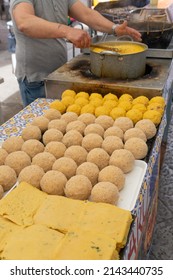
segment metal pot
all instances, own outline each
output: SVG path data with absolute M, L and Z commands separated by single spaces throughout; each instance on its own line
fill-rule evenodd
M 115 79 L 134 79 L 143 76 L 145 72 L 146 68 L 146 53 L 148 46 L 144 44 L 130 41 L 108 41 L 99 43 L 99 48 L 102 44 L 103 48 L 103 52 L 95 52 L 93 47 L 90 48 L 91 66 L 91 72 L 98 77 L 110 78 Z M 108 46 L 114 48 L 118 48 L 121 44 L 125 44 L 125 45 L 134 47 L 134 45 L 140 45 L 142 51 L 130 54 L 120 54 L 116 51 L 112 51 L 104 50 L 104 46 Z M 97 44 L 94 45 L 97 47 Z

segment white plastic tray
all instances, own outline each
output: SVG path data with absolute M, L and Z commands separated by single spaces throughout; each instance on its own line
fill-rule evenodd
M 120 195 L 119 200 L 117 206 L 124 209 L 131 211 L 134 209 L 140 190 L 146 171 L 147 167 L 147 163 L 141 160 L 135 160 L 135 164 L 134 168 L 131 172 L 126 174 L 125 186 L 124 187 L 120 192 Z

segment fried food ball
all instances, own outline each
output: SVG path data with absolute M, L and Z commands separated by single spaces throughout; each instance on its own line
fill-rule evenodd
M 63 136 L 62 132 L 56 129 L 52 128 L 47 130 L 46 130 L 43 135 L 43 141 L 44 145 L 47 145 L 49 142 L 54 141 L 61 141 L 63 137 Z
M 4 193 L 3 187 L 0 185 L 0 199 L 3 197 Z
M 61 172 L 65 175 L 67 179 L 69 179 L 76 174 L 77 165 L 75 161 L 71 158 L 66 157 L 62 157 L 58 159 L 54 162 L 54 163 L 52 167 L 52 170 L 60 171 Z
M 26 141 L 25 141 L 23 145 L 22 144 L 22 148 L 21 150 L 28 154 L 32 159 L 36 154 L 43 152 L 45 148 L 43 144 L 39 141 L 35 139 L 30 139 Z
M 83 163 L 79 166 L 78 167 L 76 171 L 76 175 L 83 175 L 87 177 L 91 182 L 92 186 L 94 186 L 98 181 L 99 169 L 97 165 L 93 163 L 89 162 L 85 162 Z
M 48 128 L 49 119 L 45 118 L 47 117 L 41 116 L 37 116 L 39 117 L 35 117 L 32 122 L 31 124 L 36 126 L 40 128 L 41 132 L 44 133 Z
M 63 120 L 66 121 L 67 124 L 72 121 L 74 121 L 78 119 L 78 115 L 74 112 L 67 112 L 65 113 L 61 116 L 62 121 Z
M 27 166 L 31 165 L 31 159 L 29 155 L 23 151 L 16 151 L 11 153 L 6 157 L 5 161 L 5 165 L 9 166 L 16 172 L 17 176 L 18 176 L 22 169 L 26 167 Z
M 116 205 L 118 201 L 119 197 L 119 192 L 117 186 L 110 182 L 99 182 L 92 188 L 91 193 L 90 200 L 93 202 L 99 202 L 111 204 Z
M 162 114 L 158 111 L 154 110 L 147 110 L 143 115 L 143 119 L 148 119 L 152 121 L 156 126 L 160 124 L 162 118 Z
M 61 118 L 61 114 L 58 110 L 51 108 L 49 109 L 48 109 L 44 111 L 43 112 L 43 116 L 47 118 L 49 121 L 57 119 L 60 119 Z
M 149 99 L 145 96 L 141 95 L 143 96 L 139 96 L 133 99 L 132 103 L 133 105 L 138 104 L 145 104 L 143 105 L 147 106 L 149 102 Z
M 122 173 L 127 173 L 131 171 L 134 167 L 135 161 L 135 159 L 133 155 L 129 150 L 123 149 L 118 149 L 120 150 L 115 150 L 112 154 L 109 161 L 109 165 L 113 165 L 118 167 L 124 172 Z
M 77 114 L 78 115 L 80 115 L 81 109 L 81 107 L 77 104 L 73 104 L 69 106 L 68 106 L 66 110 L 66 112 L 73 112 Z
M 8 152 L 6 153 L 11 153 L 16 151 L 20 151 L 24 142 L 25 141 L 21 138 L 23 137 L 17 136 L 12 136 L 8 138 L 2 143 L 2 148 L 6 150 Z
M 103 100 L 105 101 L 110 100 L 113 101 L 111 100 L 115 101 L 114 100 L 117 101 L 118 101 L 118 98 L 115 94 L 109 93 L 105 95 L 104 94 Z
M 106 115 L 104 116 L 100 116 L 95 119 L 95 123 L 98 124 L 100 124 L 104 129 L 104 130 L 108 129 L 108 128 L 113 126 L 114 122 L 112 118 L 110 116 L 106 116 Z
M 95 133 L 89 133 L 91 134 L 87 134 L 86 137 L 85 135 L 82 141 L 82 147 L 84 147 L 88 152 L 93 149 L 96 148 L 98 148 L 102 146 L 103 138 L 99 135 Z
M 6 150 L 2 148 L 0 148 L 0 166 L 3 165 L 4 165 L 6 157 L 8 156 L 8 154 Z
M 55 170 L 50 170 L 45 173 L 40 182 L 41 189 L 45 192 L 52 195 L 58 195 L 63 196 L 64 194 L 64 189 L 67 182 L 67 179 L 63 173 Z
M 64 155 L 66 157 L 72 158 L 76 163 L 78 165 L 79 165 L 86 161 L 87 156 L 87 152 L 86 149 L 81 146 L 76 145 L 76 146 L 74 145 L 69 147 L 68 147 L 65 152 Z
M 93 149 L 88 153 L 87 158 L 87 162 L 91 162 L 97 165 L 99 169 L 100 170 L 107 166 L 109 163 L 109 156 L 108 154 L 104 149 L 100 148 L 95 148 Z
M 18 179 L 19 183 L 23 181 L 24 182 L 26 182 L 39 189 L 40 189 L 40 182 L 42 178 L 45 173 L 43 169 L 40 166 L 36 165 L 32 165 L 25 167 L 19 174 Z
M 54 120 L 50 121 L 48 125 L 48 129 L 56 129 L 60 131 L 64 134 L 66 132 L 66 128 L 67 124 L 65 120 L 59 119 Z
M 53 164 L 56 160 L 55 156 L 48 152 L 41 152 L 43 153 L 38 153 L 37 155 L 33 157 L 32 161 L 32 165 L 37 165 L 41 167 L 44 171 L 45 172 L 46 172 L 52 169 Z
M 42 133 L 39 127 L 34 125 L 27 125 L 22 131 L 21 135 L 24 141 L 26 141 L 30 139 L 32 139 L 41 140 L 42 134 Z
M 75 97 L 75 99 L 80 98 L 78 97 L 82 97 L 88 99 L 89 99 L 89 93 L 82 91 L 81 91 L 77 93 Z
M 138 103 L 134 105 L 133 104 L 132 109 L 137 109 L 143 113 L 147 110 L 147 108 L 144 104 Z
M 159 103 L 163 105 L 163 108 L 165 106 L 165 102 L 164 97 L 160 96 L 154 96 L 156 97 L 152 97 L 149 101 L 149 104 L 155 103 Z
M 95 122 L 96 117 L 92 114 L 90 113 L 85 113 L 81 114 L 78 118 L 78 120 L 82 121 L 86 126 Z
M 92 93 L 91 93 L 89 97 L 89 101 L 90 100 L 97 98 L 102 99 L 102 95 L 98 93 L 94 93 L 96 92 Z
M 146 135 L 147 139 L 151 139 L 152 138 L 156 135 L 157 130 L 156 127 L 152 121 L 148 119 L 144 119 L 139 121 L 138 121 L 135 126 L 137 128 L 141 129 L 145 134 Z
M 116 106 L 117 108 L 118 102 L 114 100 L 106 100 L 105 102 L 104 100 L 103 106 L 107 108 L 109 111 L 110 114 L 111 110 L 115 108 Z
M 89 103 L 90 104 L 94 106 L 95 108 L 100 107 L 103 103 L 103 99 L 99 98 L 92 98 Z
M 9 190 L 14 186 L 17 181 L 17 179 L 16 172 L 9 166 L 4 165 L 0 166 L 0 184 L 3 188 L 4 191 L 8 191 Z
M 140 128 L 135 127 L 128 129 L 124 134 L 124 142 L 125 142 L 129 139 L 133 137 L 137 137 L 142 139 L 142 140 L 146 142 L 147 140 L 147 138 L 145 134 Z
M 82 142 L 83 137 L 79 131 L 75 130 L 69 130 L 63 137 L 62 141 L 63 143 L 67 148 L 74 145 L 78 145 L 80 146 Z
M 87 125 L 84 131 L 84 135 L 90 134 L 91 133 L 95 133 L 101 136 L 102 138 L 104 134 L 104 130 L 102 126 L 98 124 L 94 123 L 93 124 L 89 124 L 88 127 Z
M 90 104 L 88 104 L 81 108 L 81 114 L 86 114 L 87 113 L 94 114 L 95 110 L 95 107 L 93 105 L 89 103 Z
M 50 104 L 50 108 L 56 109 L 57 110 L 62 114 L 65 112 L 66 108 L 66 106 L 59 100 L 55 100 Z
M 104 106 L 98 106 L 97 108 L 96 106 L 95 113 L 96 118 L 97 117 L 105 115 L 109 116 L 109 112 L 111 111 L 107 110 L 109 109 Z
M 154 102 L 152 103 L 147 106 L 147 110 L 153 110 L 158 111 L 162 116 L 164 112 L 164 106 L 160 103 L 156 103 Z
M 89 100 L 83 97 L 78 97 L 75 101 L 74 103 L 80 106 L 81 107 L 83 107 L 89 103 Z
M 64 96 L 66 97 L 63 97 L 61 101 L 65 106 L 66 108 L 74 103 L 75 100 L 74 97 L 68 96 Z
M 128 101 L 132 102 L 133 101 L 133 97 L 129 94 L 123 94 L 120 96 L 118 101 L 120 102 L 124 101 Z
M 133 122 L 135 124 L 140 120 L 142 119 L 143 115 L 143 114 L 140 110 L 136 109 L 132 109 L 130 110 L 126 113 L 126 117 L 130 118 Z
M 85 131 L 86 126 L 83 122 L 79 120 L 74 120 L 76 121 L 73 121 L 67 124 L 66 131 L 67 132 L 71 130 L 77 130 L 79 132 L 83 135 L 84 133 L 84 129 Z
M 81 200 L 85 200 L 88 199 L 91 193 L 92 185 L 90 181 L 86 176 L 82 175 L 76 175 L 72 177 L 67 181 L 64 191 L 65 191 L 66 198 L 67 197 L 73 199 Z
M 65 150 L 66 150 L 66 146 L 61 142 L 56 141 L 52 141 L 48 143 L 45 148 L 45 152 L 48 152 L 54 155 L 56 159 L 57 159 L 64 156 Z
M 118 127 L 114 125 L 114 126 L 108 128 L 104 133 L 104 138 L 106 138 L 108 136 L 116 136 L 123 140 L 124 136 L 123 130 Z
M 62 92 L 61 98 L 62 97 L 63 98 L 67 96 L 69 96 L 75 98 L 76 94 L 77 93 L 73 90 L 69 89 L 65 90 Z
M 125 109 L 118 107 L 116 107 L 112 109 L 110 113 L 110 115 L 113 119 L 114 120 L 118 118 L 119 117 L 125 117 L 126 113 Z
M 145 158 L 146 154 L 147 156 L 148 151 L 148 147 L 145 141 L 140 138 L 134 137 L 129 139 L 125 142 L 124 147 L 124 149 L 128 150 L 134 155 L 135 159 L 141 159 Z
M 129 101 L 124 101 L 120 102 L 117 106 L 119 108 L 123 108 L 126 112 L 132 108 L 132 103 Z
M 119 191 L 124 187 L 125 183 L 125 176 L 122 170 L 118 167 L 111 165 L 104 167 L 99 173 L 98 180 L 100 182 L 110 182 L 116 185 Z
M 119 128 L 123 130 L 123 132 L 124 132 L 129 129 L 132 128 L 133 128 L 134 124 L 133 126 L 133 122 L 130 118 L 126 117 L 120 117 L 118 118 L 114 121 L 114 125 L 118 126 Z
M 123 149 L 124 145 L 122 141 L 119 137 L 115 136 L 108 136 L 103 140 L 102 144 L 102 148 L 110 155 L 115 151 L 113 150 L 122 149 Z

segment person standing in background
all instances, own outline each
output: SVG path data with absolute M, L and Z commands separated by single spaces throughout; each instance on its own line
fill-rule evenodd
M 136 30 L 127 26 L 127 22 L 117 25 L 110 21 L 94 10 L 84 5 L 81 1 L 77 0 L 11 0 L 10 5 L 10 11 L 13 24 L 16 43 L 16 76 L 18 80 L 21 95 L 24 107 L 26 106 L 36 99 L 45 97 L 44 78 L 61 66 L 67 62 L 67 51 L 66 40 L 72 42 L 76 48 L 88 48 L 91 43 L 91 37 L 87 31 L 79 29 L 68 26 L 68 16 L 87 25 L 94 30 L 110 34 L 123 35 L 131 35 L 136 41 L 141 41 L 141 34 Z

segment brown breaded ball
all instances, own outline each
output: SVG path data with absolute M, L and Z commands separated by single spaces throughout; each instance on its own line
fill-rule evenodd
M 123 149 L 124 144 L 123 143 L 121 139 L 119 137 L 115 136 L 108 136 L 103 140 L 102 147 L 110 156 L 114 151 L 114 150 L 121 149 Z
M 52 170 L 51 170 L 47 172 L 46 173 L 42 178 L 40 182 L 41 189 L 45 192 L 52 195 L 58 195 L 63 196 L 64 194 L 64 189 L 67 182 L 67 179 L 64 174 L 58 171 Z
M 21 138 L 23 137 L 17 136 L 12 136 L 8 138 L 2 143 L 2 148 L 6 150 L 8 152 L 6 153 L 11 153 L 16 151 L 20 151 L 22 146 L 24 142 L 25 141 Z
M 5 160 L 5 165 L 9 166 L 16 172 L 17 176 L 18 176 L 22 169 L 26 167 L 27 166 L 31 165 L 31 159 L 29 155 L 23 151 L 15 151 L 17 152 L 13 152 L 8 155 Z
M 56 129 L 60 131 L 64 134 L 66 132 L 66 128 L 67 124 L 65 120 L 59 119 L 54 120 L 50 121 L 48 125 L 48 129 Z
M 0 166 L 0 184 L 3 188 L 4 191 L 8 191 L 9 190 L 16 184 L 17 180 L 16 172 L 10 167 L 5 165 L 1 165 L 3 166 Z
M 3 187 L 0 185 L 0 199 L 3 197 L 4 193 Z
M 30 139 L 26 141 L 25 141 L 23 145 L 22 144 L 22 148 L 21 150 L 28 154 L 32 159 L 36 154 L 43 152 L 45 148 L 43 144 L 39 141 L 35 139 Z
M 67 179 L 69 179 L 76 174 L 77 165 L 75 161 L 71 158 L 66 157 L 62 157 L 58 159 L 54 162 L 54 163 L 52 167 L 52 170 L 60 171 L 61 172 L 65 175 Z
M 51 108 L 48 109 L 43 111 L 43 116 L 45 117 L 50 121 L 56 119 L 60 119 L 61 118 L 61 114 L 58 110 Z
M 22 182 L 26 182 L 39 189 L 40 189 L 40 182 L 42 178 L 45 173 L 43 169 L 40 166 L 36 165 L 32 165 L 25 167 L 19 174 L 18 179 L 19 183 Z
M 110 182 L 116 185 L 119 191 L 124 187 L 125 183 L 125 176 L 122 170 L 119 168 L 115 166 L 111 165 L 104 167 L 99 173 L 98 180 L 100 182 Z
M 33 157 L 32 161 L 32 165 L 37 165 L 41 167 L 44 171 L 45 172 L 46 172 L 52 169 L 53 164 L 56 160 L 55 156 L 48 152 L 43 152 L 41 153 L 40 153 Z
M 73 121 L 67 124 L 66 131 L 67 132 L 71 130 L 76 130 L 82 134 L 83 136 L 84 132 L 84 131 L 86 127 L 86 126 L 82 121 L 76 120 L 74 121 Z
M 76 171 L 76 175 L 83 175 L 87 177 L 91 182 L 92 186 L 94 186 L 98 181 L 99 169 L 97 165 L 93 163 L 89 162 L 85 162 L 83 163 L 79 166 L 78 167 Z
M 74 145 L 81 145 L 82 143 L 83 137 L 81 133 L 76 130 L 71 130 L 67 132 L 63 137 L 62 141 L 67 148 Z
M 113 126 L 114 122 L 114 119 L 113 121 L 112 117 L 105 115 L 100 115 L 102 116 L 98 116 L 95 120 L 95 123 L 100 124 L 104 129 L 104 130 L 108 129 L 108 128 Z
M 139 138 L 135 137 L 129 139 L 125 142 L 124 149 L 125 149 L 129 151 L 134 155 L 135 159 L 141 159 L 145 158 L 146 154 L 147 156 L 148 151 L 148 147 L 145 141 Z
M 90 134 L 91 133 L 95 133 L 101 136 L 102 138 L 104 134 L 104 129 L 101 125 L 94 123 L 92 124 L 87 125 L 84 131 L 84 135 Z
M 41 140 L 42 134 L 42 133 L 39 127 L 34 125 L 27 125 L 22 131 L 21 135 L 24 141 L 26 141 L 30 139 L 32 139 Z
M 95 148 L 93 149 L 88 153 L 87 158 L 87 162 L 91 162 L 97 165 L 99 169 L 100 170 L 107 166 L 109 163 L 109 156 L 108 154 L 104 149 L 100 148 Z
M 8 153 L 5 149 L 1 148 L 0 149 L 0 166 L 3 165 L 4 165 L 6 157 L 8 156 Z
M 119 192 L 117 186 L 110 182 L 99 182 L 92 188 L 91 192 L 90 201 L 95 202 L 99 202 L 111 204 L 116 205 L 118 201 L 119 197 Z
M 54 155 L 56 159 L 57 159 L 64 156 L 65 150 L 66 150 L 66 146 L 61 142 L 56 141 L 52 141 L 48 143 L 45 148 L 45 152 L 48 152 Z
M 77 146 L 77 145 L 75 146 L 71 146 L 67 148 L 64 154 L 65 157 L 67 157 L 71 158 L 75 161 L 78 166 L 84 162 L 85 162 L 87 157 L 87 153 L 86 149 L 85 149 L 81 146 Z
M 113 127 L 109 127 L 104 133 L 104 138 L 106 138 L 108 136 L 116 136 L 123 140 L 124 133 L 123 132 L 121 128 L 120 130 L 120 128 L 116 126 L 111 126 Z
M 112 154 L 109 161 L 109 165 L 113 165 L 118 167 L 124 172 L 122 173 L 127 173 L 131 171 L 134 167 L 135 161 L 135 159 L 132 153 L 129 151 L 125 149 L 118 149 L 120 150 L 115 150 Z
M 88 199 L 91 193 L 92 185 L 90 181 L 86 176 L 82 175 L 76 175 L 72 177 L 71 177 L 67 182 L 65 186 L 64 193 L 65 191 L 65 196 L 72 199 L 83 200 L 84 200 Z
M 61 141 L 63 137 L 63 136 L 62 132 L 56 129 L 52 129 L 54 128 L 50 129 L 49 129 L 45 131 L 42 138 L 43 140 L 44 145 L 46 145 L 50 142 L 52 141 L 56 141 L 61 142 Z
M 95 115 L 94 115 L 90 113 L 83 113 L 85 114 L 81 114 L 78 118 L 78 120 L 82 121 L 86 126 L 90 124 L 95 123 L 95 119 L 96 119 Z
M 40 128 L 41 132 L 43 133 L 48 129 L 49 119 L 45 118 L 47 117 L 41 116 L 37 116 L 39 117 L 35 117 L 32 122 L 31 124 L 36 126 Z
M 61 119 L 66 121 L 67 124 L 70 122 L 74 121 L 78 119 L 78 115 L 74 112 L 68 112 L 64 113 L 61 117 Z
M 152 138 L 156 135 L 157 130 L 155 125 L 151 120 L 147 119 L 143 119 L 143 120 L 138 121 L 135 125 L 136 128 L 140 128 L 146 135 L 147 139 L 151 139 Z
M 124 142 L 125 142 L 129 139 L 133 137 L 141 138 L 142 140 L 146 142 L 147 140 L 147 138 L 144 132 L 140 129 L 136 127 L 129 129 L 124 133 Z
M 89 133 L 91 134 L 87 134 L 86 137 L 85 135 L 82 141 L 82 147 L 84 147 L 88 152 L 93 149 L 96 148 L 98 148 L 102 146 L 103 138 L 99 135 L 95 133 Z
M 118 126 L 119 128 L 123 130 L 123 132 L 124 132 L 129 129 L 133 127 L 134 127 L 133 121 L 129 118 L 127 117 L 119 117 L 114 121 L 114 125 Z

